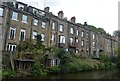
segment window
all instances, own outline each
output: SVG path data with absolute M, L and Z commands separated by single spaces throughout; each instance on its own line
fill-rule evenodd
M 34 25 L 37 26 L 38 26 L 38 20 L 36 19 L 32 20 L 34 21 Z
M 81 45 L 83 48 L 84 44 L 84 40 L 82 40 L 82 43 Z
M 21 28 L 20 35 L 20 40 L 22 41 L 26 40 L 25 39 L 26 30 L 22 29 Z
M 46 22 L 42 21 L 42 28 L 46 28 Z
M 22 15 L 22 21 L 23 23 L 27 23 L 27 16 L 26 15 Z
M 81 36 L 84 37 L 84 32 L 83 30 Z
M 24 5 L 20 4 L 18 4 L 18 9 L 20 10 L 24 10 Z
M 12 20 L 17 20 L 18 14 L 19 13 L 13 12 L 12 15 Z
M 55 59 L 51 59 L 51 66 L 55 66 L 56 63 Z
M 0 8 L 0 16 L 3 16 L 3 8 Z
M 76 43 L 80 42 L 79 41 L 77 37 L 76 39 Z
M 11 39 L 15 39 L 16 28 L 14 28 L 10 27 L 10 31 L 9 38 Z
M 55 38 L 55 36 L 56 35 L 52 34 L 52 40 L 51 38 L 52 42 L 54 42 Z
M 35 31 L 33 31 L 33 39 L 37 39 L 37 32 Z
M 73 34 L 73 28 L 70 28 L 70 33 Z
M 58 42 L 62 43 L 65 43 L 65 36 L 61 35 L 60 36 L 60 41 Z
M 79 35 L 79 31 L 77 29 L 76 34 Z
M 8 44 L 7 47 L 7 51 L 15 51 L 16 49 L 16 45 L 10 44 Z
M 95 35 L 93 33 L 93 39 L 95 39 Z
M 73 43 L 73 38 L 70 38 L 70 43 Z
M 45 34 L 41 34 L 41 41 L 45 41 Z
M 55 22 L 53 22 L 52 24 L 52 28 L 54 31 L 55 27 Z
M 86 38 L 88 39 L 88 31 L 86 34 Z
M 59 25 L 59 31 L 62 32 L 63 32 L 63 25 Z
M 95 48 L 95 42 L 93 42 L 93 48 Z

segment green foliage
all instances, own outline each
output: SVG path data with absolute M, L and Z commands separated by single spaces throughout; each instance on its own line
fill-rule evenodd
M 115 62 L 117 65 L 119 69 L 120 67 L 120 47 L 118 47 L 118 48 L 115 52 L 115 56 L 116 54 L 115 58 Z
M 117 30 L 113 32 L 114 35 L 120 37 L 120 30 Z
M 109 62 L 110 62 L 110 58 L 107 54 L 103 53 L 101 53 L 99 57 L 100 61 L 104 63 Z
M 16 50 L 19 52 L 23 51 L 26 52 L 24 51 L 29 51 L 29 52 L 33 51 L 34 47 L 33 41 L 29 39 L 26 39 L 26 41 L 21 41 L 18 45 Z
M 45 76 L 47 75 L 47 72 L 43 69 L 43 65 L 39 62 L 36 62 L 32 67 L 31 72 L 32 76 L 36 77 Z
M 59 73 L 61 69 L 59 68 L 61 67 L 56 66 L 52 66 L 49 68 L 49 72 L 53 74 Z
M 12 69 L 4 69 L 2 72 L 3 79 L 4 78 L 11 78 L 16 76 L 16 72 L 11 70 Z

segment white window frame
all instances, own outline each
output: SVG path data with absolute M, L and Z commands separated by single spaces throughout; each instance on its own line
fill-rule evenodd
M 76 39 L 76 43 L 79 43 L 79 39 L 77 37 Z
M 3 8 L 0 8 L 0 16 L 3 16 Z
M 51 66 L 55 66 L 56 62 L 55 60 L 57 59 L 51 59 Z
M 16 51 L 16 45 L 11 44 L 7 44 L 6 50 L 10 51 L 14 51 L 13 48 L 14 46 Z M 11 50 L 10 48 L 11 46 Z
M 45 41 L 45 34 L 43 32 L 41 35 L 41 41 Z
M 74 33 L 72 26 L 70 29 L 70 33 L 73 34 L 73 31 Z
M 81 36 L 84 37 L 84 31 L 82 31 Z
M 58 42 L 63 43 L 65 44 L 65 36 L 64 35 L 60 35 L 60 41 Z
M 53 22 L 52 24 L 52 28 L 54 31 L 55 27 L 55 22 Z
M 42 21 L 42 28 L 46 28 L 46 22 L 44 21 Z
M 59 31 L 62 32 L 63 32 L 64 27 L 61 23 L 59 26 Z
M 27 16 L 26 15 L 22 15 L 22 21 L 23 23 L 27 23 Z
M 33 22 L 34 26 L 38 26 L 38 19 L 33 19 Z
M 84 46 L 84 40 L 82 40 L 81 45 L 83 48 Z
M 70 43 L 73 43 L 73 38 L 71 36 L 70 41 Z
M 19 40 L 21 40 L 21 32 L 24 32 L 24 36 L 23 41 L 25 41 L 26 31 L 25 29 L 21 29 L 20 34 Z
M 76 35 L 79 35 L 79 30 L 77 28 Z
M 52 38 L 51 39 L 53 43 L 55 40 L 55 36 L 56 35 L 52 34 Z
M 95 39 L 95 34 L 93 34 L 93 39 Z
M 33 36 L 32 37 L 33 39 L 37 39 L 37 32 L 35 31 L 33 31 Z
M 12 15 L 12 20 L 16 20 L 17 22 L 18 14 L 17 12 L 13 12 Z
M 15 31 L 14 32 L 13 38 L 14 40 L 15 39 L 16 29 L 17 28 L 11 27 L 10 26 L 9 38 L 10 39 L 12 39 L 11 36 L 11 30 Z

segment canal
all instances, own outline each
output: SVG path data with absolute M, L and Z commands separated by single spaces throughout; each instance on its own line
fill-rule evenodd
M 111 70 L 107 71 L 99 71 L 85 72 L 76 73 L 62 74 L 53 75 L 49 75 L 46 77 L 41 78 L 43 79 L 120 79 L 120 70 Z

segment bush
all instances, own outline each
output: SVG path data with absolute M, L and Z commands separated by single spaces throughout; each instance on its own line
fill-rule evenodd
M 43 69 L 43 65 L 41 63 L 37 62 L 32 66 L 31 73 L 32 75 L 36 77 L 45 76 L 47 75 L 47 71 L 46 71 Z
M 4 69 L 2 73 L 3 78 L 11 78 L 16 76 L 16 72 L 9 69 Z
M 57 66 L 52 66 L 49 68 L 49 72 L 55 74 L 55 73 L 59 73 L 61 69 Z

